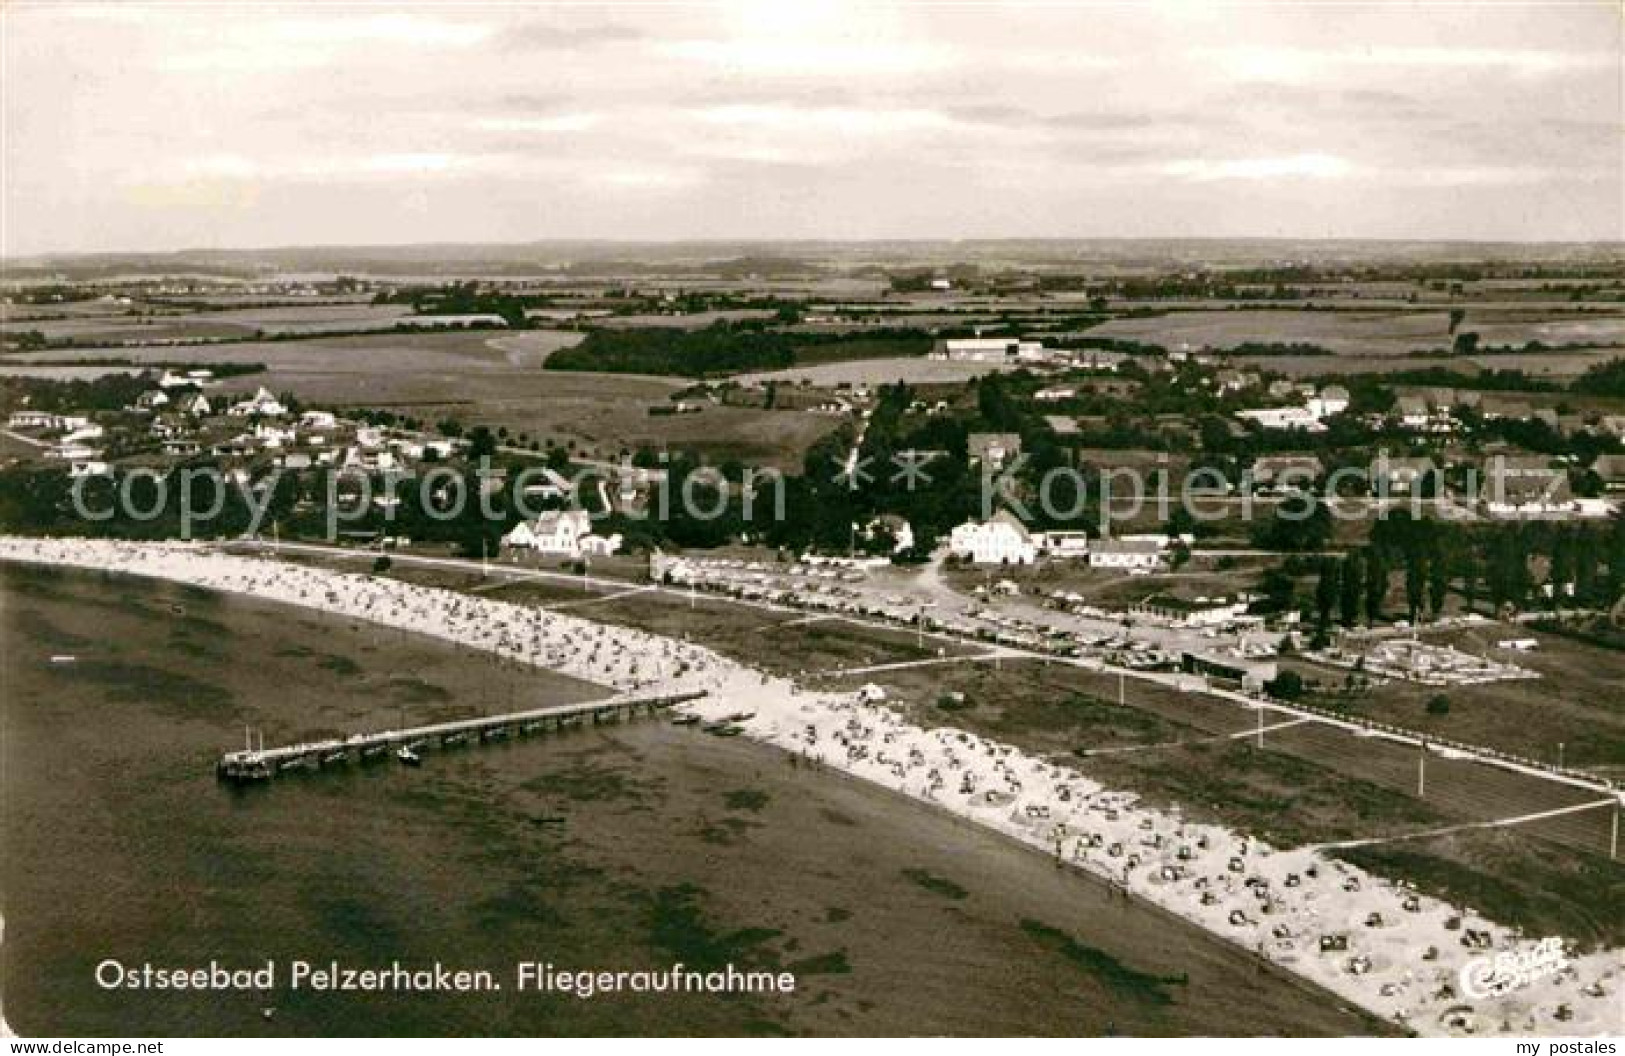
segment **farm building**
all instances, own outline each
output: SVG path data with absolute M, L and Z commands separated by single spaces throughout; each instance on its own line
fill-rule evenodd
M 1189 599 L 1161 593 L 1152 595 L 1131 607 L 1132 612 L 1174 625 L 1186 627 L 1208 627 L 1225 625 L 1246 614 L 1247 603 L 1223 598 L 1201 598 Z
M 1089 565 L 1093 567 L 1153 570 L 1161 566 L 1163 546 L 1157 539 L 1103 538 L 1093 542 L 1089 550 Z

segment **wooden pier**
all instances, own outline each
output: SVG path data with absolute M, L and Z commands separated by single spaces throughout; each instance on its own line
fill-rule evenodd
M 674 695 L 643 697 L 621 697 L 377 732 L 271 748 L 251 747 L 224 754 L 217 763 L 217 775 L 224 780 L 247 782 L 267 780 L 290 770 L 310 770 L 382 759 L 393 749 L 408 748 L 414 753 L 426 747 L 476 743 L 566 727 L 588 720 L 596 724 L 658 712 L 708 695 L 702 691 Z

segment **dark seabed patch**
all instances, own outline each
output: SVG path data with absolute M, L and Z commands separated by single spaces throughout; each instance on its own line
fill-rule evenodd
M 962 887 L 950 880 L 922 868 L 906 868 L 901 871 L 902 875 L 925 890 L 949 899 L 962 900 L 968 896 L 968 892 Z
M 725 802 L 728 808 L 734 810 L 746 810 L 754 812 L 761 811 L 767 804 L 770 798 L 766 791 L 755 788 L 742 788 L 729 791 L 725 797 Z
M 1159 1005 L 1171 1003 L 1173 998 L 1167 987 L 1186 985 L 1186 976 L 1161 976 L 1135 969 L 1102 950 L 1081 943 L 1070 934 L 1032 919 L 1023 919 L 1020 926 L 1038 945 L 1059 955 L 1120 996 Z
M 385 684 L 386 691 L 395 699 L 406 704 L 435 704 L 449 702 L 452 698 L 451 693 L 443 687 L 418 678 L 403 676 L 392 676 Z
M 360 664 L 346 656 L 330 654 L 319 658 L 317 665 L 322 670 L 341 677 L 353 677 L 360 674 L 363 669 Z
M 218 684 L 199 679 L 180 671 L 129 661 L 93 659 L 81 659 L 73 664 L 55 668 L 77 682 L 101 685 L 106 700 L 154 704 L 168 715 L 187 717 L 206 712 L 228 715 L 235 714 L 234 699 L 230 692 Z

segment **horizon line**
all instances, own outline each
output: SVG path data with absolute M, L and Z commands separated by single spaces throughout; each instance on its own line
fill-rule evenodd
M 768 236 L 641 238 L 609 236 L 576 236 L 515 240 L 441 240 L 386 242 L 320 242 L 259 245 L 47 250 L 17 254 L 0 254 L 0 267 L 40 262 L 129 257 L 180 257 L 191 255 L 426 249 L 520 249 L 528 247 L 596 246 L 619 247 L 746 246 L 784 246 L 855 247 L 894 244 L 921 246 L 1096 243 L 1136 244 L 1217 243 L 1419 246 L 1542 247 L 1610 249 L 1625 253 L 1625 237 L 1586 239 L 1535 239 L 1447 236 L 1148 235 L 1004 235 L 964 237 L 923 235 L 913 236 L 845 238 L 789 237 Z

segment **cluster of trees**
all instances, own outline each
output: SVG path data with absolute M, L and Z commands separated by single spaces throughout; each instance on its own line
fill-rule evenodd
M 978 511 L 978 485 L 965 456 L 968 422 L 935 416 L 921 420 L 907 418 L 907 408 L 915 398 L 915 390 L 901 383 L 881 389 L 859 449 L 855 477 L 841 473 L 857 436 L 851 426 L 844 426 L 811 447 L 803 461 L 802 473 L 786 481 L 787 517 L 765 526 L 766 537 L 776 545 L 844 550 L 850 546 L 877 552 L 891 549 L 886 533 L 878 532 L 866 539 L 863 530 L 881 513 L 897 514 L 910 523 L 916 546 L 904 559 L 923 556 L 940 536 Z M 905 477 L 905 466 L 912 457 L 902 452 L 934 452 L 929 461 L 912 463 L 917 471 Z
M 380 292 L 373 299 L 374 304 L 408 303 L 418 315 L 454 315 L 493 314 L 501 316 L 510 328 L 523 328 L 530 324 L 525 309 L 545 306 L 547 298 L 537 295 L 520 295 L 484 288 L 476 281 L 450 283 L 443 286 Z
M 1382 375 L 1384 383 L 1391 386 L 1404 385 L 1433 386 L 1484 391 L 1503 391 L 1551 393 L 1564 391 L 1561 387 L 1551 382 L 1533 377 L 1521 369 L 1490 369 L 1467 374 L 1441 365 L 1386 373 Z
M 1440 616 L 1450 591 L 1456 590 L 1468 612 L 1485 603 L 1494 611 L 1528 605 L 1540 586 L 1552 605 L 1611 607 L 1625 586 L 1625 521 L 1588 525 L 1534 523 L 1467 526 L 1411 517 L 1403 511 L 1376 524 L 1368 546 L 1339 558 L 1326 557 L 1318 563 L 1313 605 L 1318 626 L 1374 624 L 1388 617 L 1386 606 L 1394 574 L 1402 577 L 1405 614 L 1412 621 Z
M 1592 395 L 1613 396 L 1625 396 L 1625 356 L 1593 365 L 1571 383 L 1570 388 L 1573 392 Z
M 9 332 L 3 335 L 5 351 L 26 352 L 44 349 L 49 346 L 49 341 L 43 332 L 35 330 Z
M 870 352 L 878 339 L 885 339 L 889 355 L 922 355 L 931 349 L 933 337 L 918 330 L 886 330 L 847 334 L 811 334 L 774 331 L 756 322 L 719 321 L 706 328 L 690 331 L 661 328 L 592 330 L 580 345 L 551 354 L 544 369 L 666 375 L 696 378 L 732 373 L 785 369 L 811 358 L 838 358 L 841 345 L 863 343 Z
M 1306 495 L 1284 501 L 1273 508 L 1269 517 L 1259 520 L 1252 529 L 1253 544 L 1261 549 L 1297 553 L 1321 550 L 1329 543 L 1334 525 L 1330 507 L 1318 498 Z
M 1269 357 L 1274 356 L 1310 357 L 1325 357 L 1337 355 L 1332 350 L 1317 344 L 1306 342 L 1276 342 L 1246 341 L 1227 349 L 1231 354 L 1242 356 Z
M 148 373 L 138 374 L 111 373 L 92 378 L 78 378 L 61 380 L 22 376 L 0 377 L 0 409 L 7 413 L 23 408 L 48 413 L 117 411 L 130 406 L 141 394 L 156 386 L 156 375 Z

